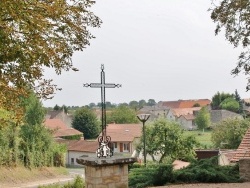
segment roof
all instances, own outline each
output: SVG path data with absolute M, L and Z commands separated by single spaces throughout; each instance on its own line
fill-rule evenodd
M 186 120 L 194 120 L 195 118 L 196 117 L 192 114 L 188 114 L 186 115 L 182 115 L 179 117 L 183 116 Z
M 66 144 L 66 145 L 68 149 L 68 151 L 76 151 L 87 152 L 91 152 L 95 153 L 99 146 L 99 143 L 96 141 L 88 141 L 83 139 L 77 140 L 72 140 L 58 139 L 57 142 L 61 143 Z
M 237 150 L 236 151 L 235 155 L 231 161 L 232 162 L 237 162 L 241 159 L 246 158 L 250 158 L 250 127 L 245 134 Z
M 172 109 L 172 112 L 174 116 L 179 117 L 181 116 L 193 114 L 194 111 L 198 111 L 202 108 L 200 107 L 195 107 L 191 108 L 176 108 Z
M 164 106 L 171 108 L 191 108 L 196 104 L 200 104 L 201 107 L 210 105 L 211 101 L 208 99 L 198 99 L 194 100 L 186 100 L 170 101 L 164 101 L 161 103 L 163 107 Z
M 140 124 L 108 124 L 106 129 L 107 131 L 107 135 L 111 137 L 111 141 L 116 142 L 120 142 L 124 141 L 131 142 L 136 138 L 141 137 L 142 133 L 142 125 Z
M 53 136 L 56 137 L 70 136 L 77 135 L 83 135 L 83 133 L 73 128 L 70 128 L 65 125 L 64 122 L 59 119 L 46 119 L 44 123 L 45 127 L 47 127 L 49 129 L 54 131 Z
M 242 116 L 236 113 L 226 110 L 210 110 L 210 114 L 211 120 L 212 123 L 216 123 L 222 120 L 229 118 L 243 118 Z

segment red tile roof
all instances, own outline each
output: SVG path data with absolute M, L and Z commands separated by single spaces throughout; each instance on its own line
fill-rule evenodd
M 68 149 L 68 151 L 73 151 L 90 152 L 96 152 L 97 148 L 99 147 L 99 143 L 96 141 L 89 141 L 81 139 L 79 140 L 72 140 L 58 139 L 57 142 L 61 143 L 66 144 L 66 145 Z
M 59 119 L 46 119 L 44 123 L 45 127 L 47 127 L 49 129 L 54 131 L 54 132 L 53 136 L 56 137 L 70 136 L 75 135 L 83 135 L 83 133 L 73 128 L 70 128 L 65 125 L 64 122 L 63 122 Z
M 230 161 L 233 162 L 237 162 L 241 159 L 246 158 L 250 158 L 250 128 L 249 128 L 246 133 L 241 142 L 237 150 L 236 149 L 236 153 L 232 160 Z
M 196 100 L 186 100 L 170 101 L 166 101 L 162 102 L 162 106 L 166 106 L 170 108 L 192 108 L 196 103 L 200 104 L 201 107 L 209 105 L 212 102 L 208 99 L 198 99 Z
M 119 142 L 126 141 L 131 142 L 136 138 L 140 137 L 142 133 L 142 125 L 140 124 L 108 124 L 107 129 L 107 136 L 109 136 L 111 137 L 111 141 L 115 142 Z

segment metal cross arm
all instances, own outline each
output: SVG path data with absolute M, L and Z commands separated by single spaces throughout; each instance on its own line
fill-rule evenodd
M 94 83 L 89 83 L 91 84 L 86 83 L 82 85 L 84 86 L 83 87 L 99 88 L 119 88 L 123 86 L 120 84 L 104 83 L 106 84 Z

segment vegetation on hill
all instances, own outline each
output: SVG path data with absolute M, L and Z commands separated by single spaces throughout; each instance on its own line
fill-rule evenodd
M 0 153 L 1 151 L 0 160 L 0 166 L 15 166 L 21 164 L 25 166 L 30 168 L 34 167 L 51 166 L 60 166 L 64 165 L 64 154 L 66 151 L 66 147 L 62 145 L 57 144 L 52 137 L 52 133 L 43 125 L 44 111 L 41 103 L 34 93 L 30 92 L 29 98 L 22 98 L 20 105 L 25 111 L 22 121 L 21 126 L 19 126 L 19 123 L 13 121 L 10 116 L 6 116 L 6 120 L 4 125 L 0 129 Z

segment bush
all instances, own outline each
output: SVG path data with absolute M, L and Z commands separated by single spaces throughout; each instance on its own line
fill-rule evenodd
M 227 183 L 233 183 L 238 182 L 240 181 L 239 174 L 239 169 L 238 165 L 232 166 L 219 166 L 218 163 L 218 158 L 216 157 L 212 157 L 214 158 L 200 160 L 192 164 L 186 168 L 179 170 L 174 172 L 174 175 L 175 183 Z
M 132 168 L 129 174 L 129 187 L 134 188 L 142 188 L 150 186 L 160 186 L 165 184 L 168 182 L 172 182 L 173 180 L 173 169 L 172 165 L 167 165 L 165 164 L 155 165 L 156 164 L 145 167 L 137 168 Z

